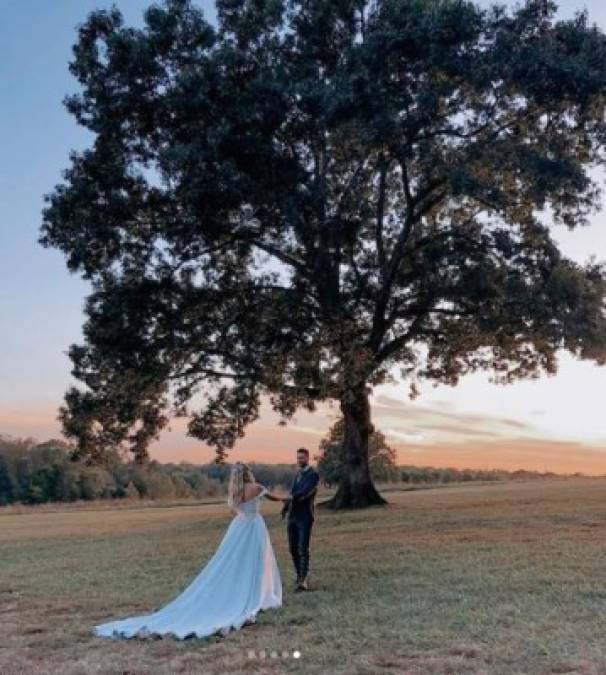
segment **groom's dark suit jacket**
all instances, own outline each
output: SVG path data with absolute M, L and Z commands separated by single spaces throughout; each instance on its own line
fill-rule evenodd
M 317 471 L 309 465 L 306 469 L 298 472 L 293 482 L 291 491 L 292 499 L 284 505 L 282 512 L 282 517 L 287 515 L 289 520 L 314 520 L 314 500 L 319 482 L 320 477 Z

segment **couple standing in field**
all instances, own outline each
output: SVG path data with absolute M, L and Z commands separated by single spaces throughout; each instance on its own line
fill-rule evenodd
M 319 481 L 319 474 L 309 463 L 309 450 L 300 447 L 297 451 L 298 471 L 293 483 L 290 495 L 283 497 L 273 494 L 264 486 L 256 482 L 251 469 L 238 461 L 231 469 L 228 491 L 228 504 L 234 515 L 217 550 L 200 572 L 180 594 L 163 607 L 149 614 L 115 620 L 94 626 L 93 633 L 98 636 L 122 638 L 170 635 L 180 639 L 218 634 L 224 635 L 249 623 L 254 623 L 259 611 L 282 605 L 282 582 L 267 527 L 259 509 L 261 497 L 283 502 L 282 518 L 286 517 L 289 547 L 296 573 L 295 591 L 308 590 L 307 579 L 309 568 L 309 545 L 314 516 L 314 499 Z

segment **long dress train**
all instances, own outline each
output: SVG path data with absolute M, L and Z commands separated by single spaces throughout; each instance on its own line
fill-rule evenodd
M 254 622 L 259 611 L 282 605 L 282 586 L 280 574 L 265 520 L 259 511 L 260 498 L 268 491 L 264 487 L 260 494 L 237 507 L 238 514 L 232 519 L 218 548 L 206 565 L 183 591 L 169 603 L 152 613 L 110 621 L 94 626 L 93 635 L 114 638 L 146 637 L 156 635 L 170 635 L 179 639 L 190 637 L 203 637 L 216 634 L 226 635 L 232 630 L 238 630 L 245 624 Z

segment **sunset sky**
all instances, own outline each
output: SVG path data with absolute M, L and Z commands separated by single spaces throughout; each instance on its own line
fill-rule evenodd
M 76 83 L 67 70 L 77 26 L 94 7 L 110 7 L 111 1 L 63 0 L 59 2 L 3 0 L 0 35 L 0 201 L 2 205 L 0 229 L 0 433 L 45 439 L 62 435 L 56 416 L 67 386 L 80 384 L 70 376 L 71 363 L 66 354 L 69 344 L 81 342 L 82 308 L 89 284 L 68 272 L 61 252 L 43 248 L 37 243 L 44 195 L 61 181 L 61 171 L 69 165 L 69 151 L 89 147 L 92 136 L 78 126 L 60 102 L 64 95 L 76 91 Z M 376 387 L 372 397 L 373 421 L 398 451 L 400 463 L 467 468 L 531 469 L 606 475 L 606 370 L 561 352 L 559 375 L 505 386 L 490 384 L 488 373 L 469 375 L 455 388 L 424 384 L 417 400 L 409 401 L 407 384 Z M 305 444 L 314 453 L 322 436 L 339 412 L 337 405 L 320 404 L 316 413 L 300 412 L 286 427 L 278 426 L 278 416 L 266 405 L 261 416 L 230 454 L 231 459 L 294 463 L 295 448 Z M 600 260 L 606 259 L 606 216 L 598 211 L 589 227 L 570 232 L 554 225 L 553 233 L 565 254 L 583 264 L 592 253 Z M 214 451 L 184 434 L 185 419 L 174 420 L 149 451 L 158 461 L 209 461 Z M 561 0 L 560 17 L 567 17 L 586 6 L 591 19 L 606 31 L 606 9 L 601 0 L 582 2 Z M 147 0 L 115 0 L 129 24 L 139 24 Z M 214 20 L 213 3 L 200 2 L 210 20 Z

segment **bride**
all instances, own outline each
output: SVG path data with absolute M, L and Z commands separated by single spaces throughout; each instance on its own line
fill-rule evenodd
M 228 503 L 235 516 L 230 523 L 217 550 L 200 572 L 181 593 L 170 602 L 153 613 L 115 620 L 94 626 L 92 634 L 102 637 L 148 637 L 154 635 L 170 635 L 179 639 L 208 636 L 215 634 L 225 635 L 233 629 L 238 630 L 245 624 L 255 622 L 258 611 L 282 605 L 282 582 L 267 527 L 259 509 L 260 498 L 264 496 L 273 501 L 285 501 L 256 482 L 250 467 L 238 461 L 231 469 L 228 491 Z

